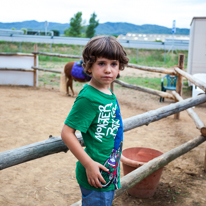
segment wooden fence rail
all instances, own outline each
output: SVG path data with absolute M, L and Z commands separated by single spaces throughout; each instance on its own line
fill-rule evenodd
M 41 55 L 53 57 L 69 58 L 80 59 L 82 58 L 82 56 L 72 55 L 61 54 L 49 53 L 41 52 L 37 52 L 37 47 L 35 44 L 35 51 L 31 53 L 33 54 L 15 53 L 0 53 L 0 55 L 11 56 L 33 56 L 35 57 L 34 62 L 34 66 L 30 68 L 32 68 L 34 72 L 34 86 L 36 86 L 36 70 L 44 71 L 46 72 L 61 73 L 61 71 L 43 68 L 40 68 L 36 66 L 37 64 L 37 55 Z M 171 99 L 175 99 L 173 95 L 169 93 L 164 92 L 143 87 L 139 86 L 131 85 L 124 82 L 123 81 L 115 80 L 116 83 L 119 84 L 124 87 L 137 90 L 159 96 L 165 98 Z M 128 67 L 142 70 L 151 72 L 155 72 L 173 75 L 175 75 L 175 71 L 170 69 L 160 68 L 143 66 L 132 64 L 128 64 Z M 5 70 L 18 71 L 29 71 L 18 68 L 14 69 L 15 68 L 4 68 Z M 111 86 L 112 90 L 113 88 L 113 83 Z M 3 69 L 2 67 L 2 69 L 0 68 L 2 71 Z
M 76 55 L 68 55 L 64 54 L 52 53 L 36 52 L 32 52 L 32 54 L 39 55 L 41 55 L 53 57 L 68 58 L 78 59 L 82 59 L 82 56 Z
M 41 55 L 53 57 L 68 58 L 78 59 L 82 59 L 82 56 L 76 55 L 68 55 L 64 54 L 52 53 L 39 52 L 35 51 L 36 52 L 32 52 L 32 54 L 26 53 L 0 53 L 0 56 L 28 56 Z M 164 68 L 152 67 L 138 65 L 129 63 L 128 66 L 130 68 L 132 68 L 146 71 L 153 72 L 162 73 L 172 75 L 176 75 L 176 72 L 173 70 Z
M 174 75 L 177 73 L 174 70 L 162 68 L 152 67 L 137 65 L 129 63 L 127 67 L 141 70 L 152 72 L 162 73 L 167 74 Z M 37 52 L 32 52 L 32 54 L 48 56 L 53 57 L 69 58 L 78 59 L 82 59 L 82 56 L 74 55 L 58 54 L 53 53 Z
M 34 67 L 31 67 L 32 69 L 37 70 L 49 72 L 54 73 L 63 73 L 61 71 L 57 70 L 49 69 L 36 67 L 32 66 Z
M 160 91 L 148 88 L 140 86 L 134 85 L 129 84 L 120 80 L 115 79 L 114 82 L 124 87 L 140 91 L 148 93 L 159 96 L 161 97 L 175 100 L 175 98 L 172 94 L 165 92 Z
M 8 53 L 0 52 L 0 56 L 24 56 L 33 57 L 34 55 L 35 54 L 27 53 Z
M 29 72 L 33 72 L 33 69 L 29 69 L 19 68 L 12 68 L 4 67 L 0 67 L 0 70 L 4 70 L 8 71 L 6 70 L 13 71 L 18 71 Z
M 143 87 L 139 86 L 131 85 L 119 80 L 115 80 L 114 82 L 124 87 L 149 93 L 155 95 L 165 98 L 176 100 L 172 94 L 156 90 Z M 144 70 L 145 71 L 162 73 L 166 74 L 175 75 L 176 73 L 174 70 L 162 68 L 152 67 L 143 66 L 132 64 L 128 64 L 128 67 L 136 69 Z M 33 52 L 34 55 L 40 55 L 51 56 L 67 58 L 77 58 L 79 59 L 83 57 L 81 56 L 70 55 L 58 54 L 50 53 L 38 52 Z M 47 69 L 44 68 L 32 67 L 33 69 L 38 70 L 44 71 L 48 72 L 61 73 L 60 71 Z M 111 86 L 112 92 L 113 90 L 113 84 L 112 82 Z
M 187 112 L 189 115 L 193 120 L 197 128 L 198 129 L 199 129 L 202 135 L 205 136 L 206 136 L 206 127 L 205 125 L 199 117 L 194 111 L 194 110 L 190 108 L 186 110 L 188 111 Z M 173 94 L 178 101 L 182 101 L 183 99 L 179 94 L 174 91 L 172 91 Z
M 198 136 L 198 137 L 183 144 L 173 149 L 154 159 L 150 161 L 146 164 L 141 167 L 135 171 L 132 172 L 126 176 L 122 178 L 121 185 L 122 187 L 116 192 L 115 197 L 119 196 L 120 194 L 133 186 L 157 170 L 168 164 L 170 162 L 186 153 L 199 145 L 205 141 L 206 141 L 206 137 L 202 136 Z
M 121 178 L 121 188 L 115 191 L 115 194 L 114 199 L 121 195 L 124 192 L 138 183 L 150 175 L 154 172 L 166 165 L 175 159 L 179 157 L 188 152 L 202 143 L 206 141 L 206 137 L 202 136 L 200 136 L 183 144 L 167 152 L 160 156 L 153 159 L 147 163 L 146 163 L 140 167 Z M 81 204 L 81 200 L 71 205 L 72 206 L 80 206 Z
M 15 149 L 6 151 L 0 153 L 0 170 L 19 164 L 48 155 L 64 151 L 65 153 L 68 149 L 67 148 L 61 139 L 61 137 L 54 137 L 47 140 L 22 147 Z M 138 115 L 123 120 L 123 126 L 124 132 L 135 128 L 144 125 L 148 125 L 152 122 L 154 122 L 181 111 L 185 110 L 189 108 L 200 104 L 206 102 L 206 94 L 202 94 L 194 98 L 187 99 L 167 106 L 154 110 Z M 81 145 L 83 145 L 83 141 L 80 133 L 77 133 L 78 140 L 80 141 Z
M 181 75 L 185 77 L 187 79 L 192 83 L 197 86 L 201 89 L 206 93 L 206 83 L 200 80 L 195 77 L 194 77 L 186 72 L 183 71 L 177 67 L 176 66 L 175 71 L 176 71 Z
M 130 62 L 127 67 L 137 69 L 146 71 L 150 72 L 154 72 L 167 74 L 172 75 L 176 75 L 176 72 L 174 70 L 162 68 L 153 67 L 143 66 L 134 64 L 130 64 Z

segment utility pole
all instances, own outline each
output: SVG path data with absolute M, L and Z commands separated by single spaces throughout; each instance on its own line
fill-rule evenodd
M 49 24 L 49 22 L 45 21 L 45 36 L 47 36 L 47 27 Z
M 176 32 L 176 20 L 173 20 L 172 35 L 173 33 L 173 41 L 172 45 L 169 50 L 168 53 L 172 50 L 172 54 L 173 53 L 174 45 L 174 35 Z M 177 52 L 175 48 L 176 54 Z

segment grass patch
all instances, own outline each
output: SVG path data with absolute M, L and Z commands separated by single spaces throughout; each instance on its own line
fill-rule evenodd
M 148 49 L 138 49 L 138 60 L 137 57 L 137 49 L 133 48 L 125 48 L 125 49 L 130 60 L 129 63 L 137 64 L 145 66 L 158 67 L 170 68 L 178 64 L 178 54 L 169 52 L 171 53 L 167 54 L 164 50 L 156 49 L 158 50 Z M 73 55 L 82 55 L 82 52 L 84 48 L 84 46 L 76 45 L 56 44 L 52 44 L 38 43 L 37 46 L 39 52 L 54 53 Z M 25 42 L 21 42 L 21 47 L 19 42 L 10 42 L 0 41 L 0 52 L 17 53 L 15 52 L 30 53 L 34 51 L 34 43 Z M 71 59 L 55 57 L 51 57 L 47 56 L 39 55 L 39 61 L 46 61 L 51 62 L 49 61 L 58 62 L 65 62 L 72 61 Z M 177 52 L 179 53 L 183 53 L 185 56 L 185 69 L 187 66 L 187 61 L 188 51 L 182 51 L 178 50 Z
M 156 78 L 142 77 L 138 77 L 124 76 L 126 77 L 122 77 L 119 79 L 125 82 L 130 84 L 135 85 L 146 87 L 153 89 L 160 90 L 161 88 L 161 78 Z
M 123 76 L 125 77 L 120 77 L 120 81 L 121 80 L 129 84 L 140 86 L 141 86 L 157 90 L 161 91 L 161 77 L 158 78 L 158 77 L 151 78 L 147 77 L 139 77 Z M 188 81 L 186 80 L 184 80 L 183 83 L 183 87 L 182 89 L 183 93 L 186 97 L 190 97 L 191 95 L 191 90 L 192 88 L 188 85 Z M 164 84 L 166 87 L 167 83 L 167 81 L 165 78 L 164 80 Z M 117 85 L 119 89 L 122 86 L 118 85 Z M 168 93 L 168 90 L 167 91 Z
M 167 54 L 164 50 L 157 50 L 139 49 L 138 52 L 138 60 L 137 57 L 137 49 L 127 49 L 127 48 L 125 49 L 130 59 L 130 63 L 137 64 L 144 66 L 159 67 L 170 68 L 178 64 L 178 59 L 179 53 L 183 53 L 185 56 L 185 64 L 184 66 L 186 69 L 187 65 L 188 51 L 178 51 L 178 54 L 174 53 L 171 53 L 171 52 Z

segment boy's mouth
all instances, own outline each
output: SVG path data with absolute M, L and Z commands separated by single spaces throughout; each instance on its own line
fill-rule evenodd
M 113 77 L 110 76 L 103 76 L 103 78 L 109 79 Z

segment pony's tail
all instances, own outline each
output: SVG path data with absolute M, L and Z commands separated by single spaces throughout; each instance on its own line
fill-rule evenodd
M 66 86 L 67 78 L 64 72 L 61 73 L 60 84 L 60 92 L 66 93 L 67 91 L 66 90 Z

